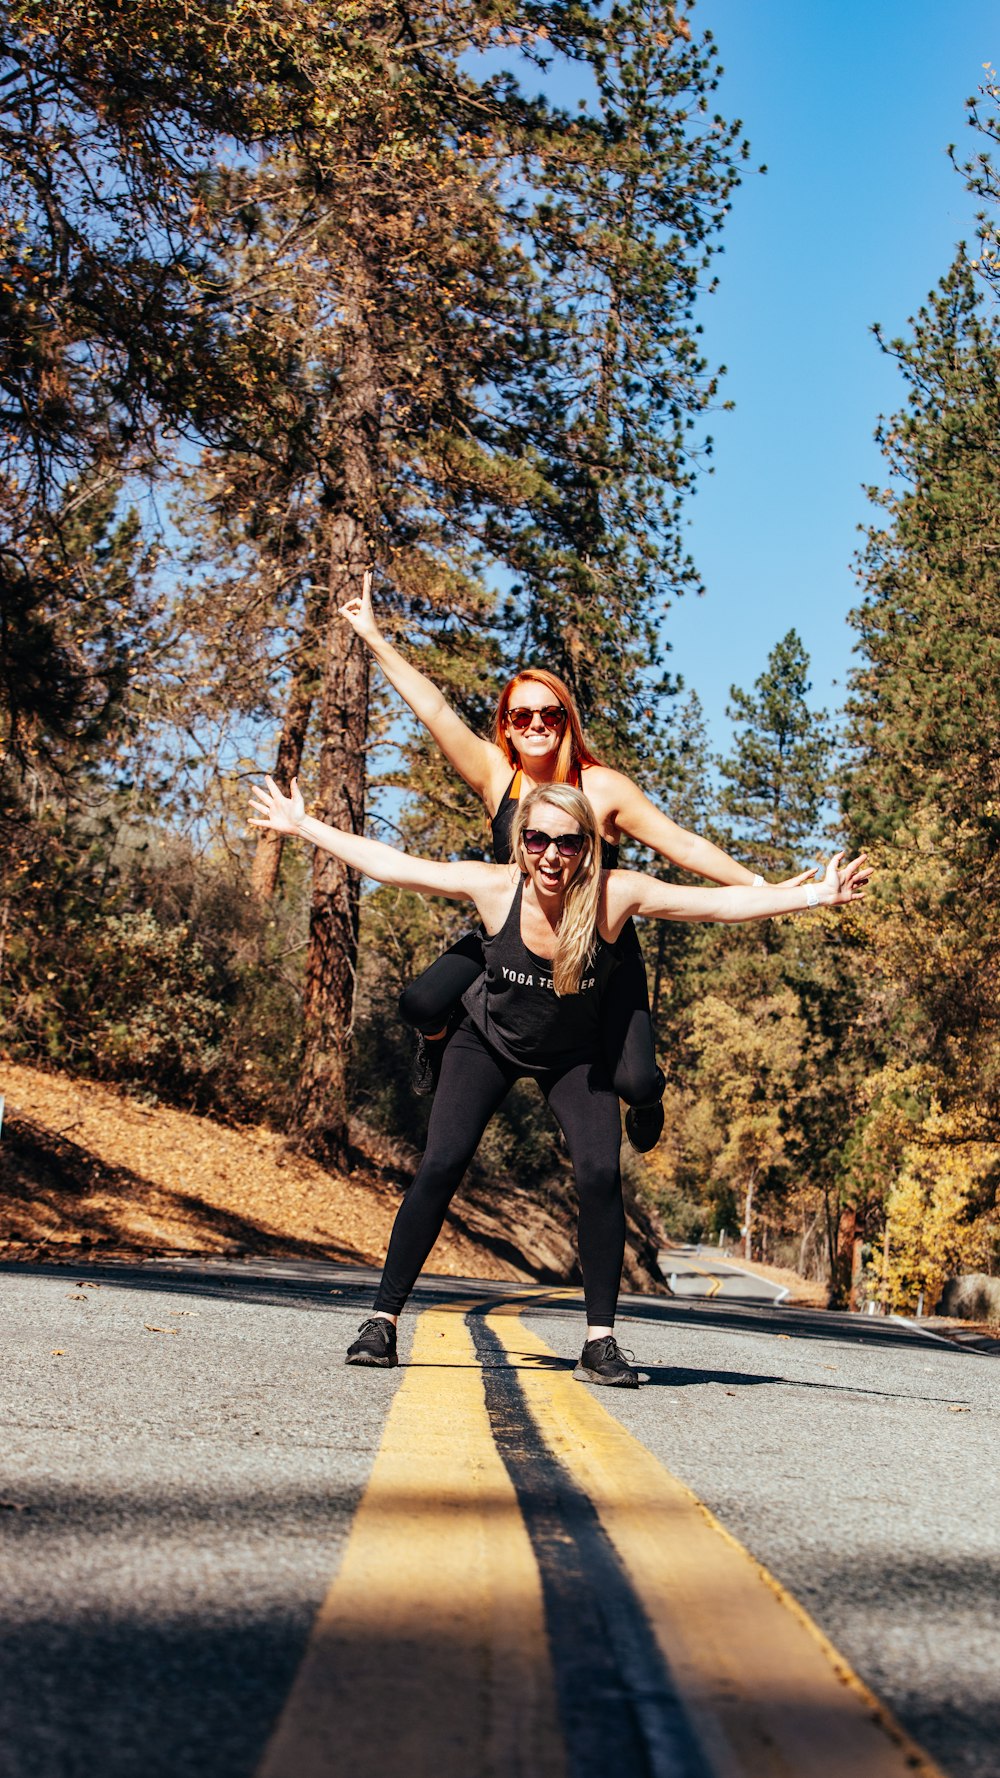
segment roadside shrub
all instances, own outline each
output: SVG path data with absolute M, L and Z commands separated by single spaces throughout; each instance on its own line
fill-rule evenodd
M 192 940 L 185 924 L 163 929 L 149 910 L 109 916 L 95 928 L 89 960 L 91 991 L 81 1025 L 81 1049 L 78 1054 L 92 1072 L 111 1079 L 151 1087 L 165 1097 L 188 1096 L 194 1086 L 203 1087 L 218 1067 L 228 1009 L 213 993 L 212 972 L 207 969 L 201 945 Z

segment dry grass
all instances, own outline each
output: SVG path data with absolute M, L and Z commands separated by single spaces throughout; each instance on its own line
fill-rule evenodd
M 264 1127 L 230 1127 L 168 1107 L 150 1107 L 104 1085 L 0 1061 L 0 1089 L 7 1101 L 0 1150 L 0 1256 L 8 1258 L 78 1258 L 82 1251 L 110 1256 L 266 1256 L 380 1265 L 412 1159 L 369 1131 L 351 1129 L 359 1154 L 358 1165 L 344 1176 L 289 1151 L 281 1135 Z M 426 1268 L 437 1274 L 508 1281 L 573 1282 L 577 1277 L 574 1207 L 507 1184 L 495 1188 L 462 1186 Z M 664 1291 L 654 1256 L 663 1239 L 658 1228 L 629 1214 L 624 1286 L 635 1291 Z
M 164 1107 L 149 1108 L 105 1086 L 12 1064 L 0 1066 L 0 1089 L 7 1099 L 0 1149 L 0 1251 L 7 1256 L 77 1256 L 81 1249 L 136 1255 L 175 1253 L 211 1255 L 247 1254 L 381 1263 L 400 1195 L 372 1163 L 343 1177 L 288 1151 L 281 1135 L 264 1128 L 228 1128 L 207 1118 Z M 428 1264 L 438 1273 L 507 1279 L 532 1275 L 524 1267 L 491 1251 L 483 1240 L 454 1227 L 445 1229 Z

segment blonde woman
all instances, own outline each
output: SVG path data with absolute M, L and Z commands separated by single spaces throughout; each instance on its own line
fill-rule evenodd
M 485 969 L 463 995 L 464 1018 L 445 1049 L 424 1156 L 396 1216 L 374 1310 L 346 1355 L 349 1363 L 385 1367 L 396 1365 L 396 1322 L 442 1227 L 448 1207 L 490 1119 L 518 1078 L 534 1078 L 561 1127 L 572 1163 L 579 1204 L 578 1243 L 588 1322 L 586 1342 L 574 1375 L 592 1383 L 635 1388 L 639 1378 L 613 1338 L 625 1234 L 619 1165 L 621 1133 L 619 1103 L 602 1049 L 601 1008 L 616 961 L 615 941 L 632 916 L 738 923 L 817 906 L 841 906 L 863 894 L 868 872 L 863 856 L 842 867 L 840 853 L 830 860 L 822 883 L 803 886 L 704 888 L 673 885 L 641 873 L 601 867 L 600 832 L 592 804 L 580 791 L 562 782 L 535 788 L 519 801 L 513 824 L 511 863 L 440 862 L 414 857 L 363 836 L 342 832 L 307 815 L 295 782 L 286 798 L 270 778 L 253 792 L 254 825 L 305 838 L 378 882 L 474 903 L 484 927 Z
M 367 646 L 387 678 L 462 777 L 481 799 L 490 821 L 494 857 L 502 864 L 511 860 L 511 826 L 520 801 L 534 788 L 564 781 L 582 789 L 596 810 L 604 868 L 617 867 L 622 835 L 633 838 L 685 870 L 724 885 L 761 885 L 763 880 L 711 842 L 677 825 L 626 775 L 602 763 L 589 747 L 569 687 L 546 667 L 525 667 L 505 684 L 498 701 L 491 740 L 474 733 L 438 690 L 382 633 L 373 611 L 371 571 L 365 573 L 362 593 L 341 607 L 341 614 Z M 662 1130 L 664 1078 L 656 1062 L 645 967 L 635 928 L 626 920 L 617 939 L 618 961 L 604 1001 L 603 1050 L 618 1094 L 627 1103 L 626 1133 L 633 1147 L 644 1153 L 654 1146 Z M 450 1031 L 461 1014 L 464 995 L 484 968 L 479 934 L 470 932 L 428 967 L 401 995 L 400 1014 L 418 1032 L 418 1056 L 414 1079 L 417 1092 L 433 1092 Z M 790 881 L 804 882 L 811 871 Z

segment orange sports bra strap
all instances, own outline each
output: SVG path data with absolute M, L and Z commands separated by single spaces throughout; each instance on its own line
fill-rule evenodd
M 506 793 L 506 798 L 513 802 L 520 802 L 522 785 L 522 771 L 518 767 Z M 582 775 L 579 765 L 573 764 L 570 776 L 566 781 L 572 788 L 582 788 Z

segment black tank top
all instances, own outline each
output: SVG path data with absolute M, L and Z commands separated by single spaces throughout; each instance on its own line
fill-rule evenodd
M 496 935 L 481 934 L 487 967 L 463 996 L 463 1003 L 474 1025 L 495 1049 L 510 1060 L 536 1070 L 561 1067 L 595 1059 L 600 1053 L 599 1008 L 601 993 L 617 961 L 614 948 L 598 934 L 595 955 L 582 974 L 580 990 L 574 995 L 556 996 L 552 984 L 552 963 L 527 950 L 520 933 L 521 904 L 525 878 L 521 878 L 502 929 Z
M 509 863 L 512 857 L 511 831 L 519 800 L 511 794 L 518 782 L 521 772 L 517 770 L 509 783 L 491 824 L 494 858 L 501 863 Z M 601 869 L 614 869 L 618 867 L 620 847 L 601 837 Z M 578 782 L 575 788 L 583 788 Z

